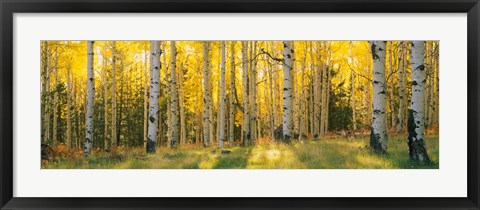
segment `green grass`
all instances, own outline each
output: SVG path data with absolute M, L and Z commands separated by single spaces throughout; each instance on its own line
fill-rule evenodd
M 86 158 L 81 157 L 77 159 L 68 157 L 58 158 L 52 162 L 41 166 L 45 169 L 246 169 L 376 169 L 439 169 L 439 145 L 438 136 L 427 137 L 425 141 L 431 162 L 427 164 L 422 164 L 411 162 L 408 156 L 408 148 L 405 136 L 389 136 L 388 149 L 388 154 L 382 155 L 371 151 L 368 147 L 369 138 L 348 139 L 336 139 L 296 142 L 289 145 L 277 143 L 264 144 L 248 147 L 236 147 L 226 148 L 232 152 L 228 154 L 221 154 L 219 149 L 195 147 L 174 149 L 159 148 L 156 154 L 146 154 L 139 148 L 128 151 L 123 155 L 112 155 L 108 153 L 99 153 Z

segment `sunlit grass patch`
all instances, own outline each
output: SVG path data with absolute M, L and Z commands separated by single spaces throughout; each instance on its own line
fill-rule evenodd
M 228 147 L 230 153 L 224 154 L 217 148 L 189 147 L 173 149 L 169 148 L 159 148 L 155 154 L 148 154 L 141 148 L 125 149 L 111 153 L 101 152 L 92 154 L 88 159 L 82 156 L 77 158 L 69 157 L 59 157 L 48 164 L 42 164 L 42 168 L 47 169 L 400 169 L 419 168 L 432 169 L 439 168 L 439 147 L 438 136 L 430 136 L 425 139 L 427 150 L 431 160 L 429 164 L 414 163 L 409 160 L 407 141 L 404 136 L 390 135 L 388 145 L 388 154 L 377 154 L 368 147 L 369 141 L 368 137 L 353 139 L 331 139 L 312 141 L 294 142 L 290 144 L 277 143 L 271 142 L 248 147 Z

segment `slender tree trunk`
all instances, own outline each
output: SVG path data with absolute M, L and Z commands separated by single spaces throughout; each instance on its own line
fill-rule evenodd
M 162 52 L 159 48 L 160 41 L 151 41 L 150 48 L 151 55 L 152 61 L 150 73 L 150 83 L 149 110 L 148 133 L 146 149 L 147 153 L 156 153 L 157 135 L 157 127 L 159 114 L 158 103 L 159 96 L 160 90 L 160 81 L 159 83 L 160 75 L 160 71 L 161 65 L 159 61 Z
M 283 105 L 283 113 L 282 120 L 283 124 L 282 131 L 283 135 L 283 139 L 286 143 L 291 141 L 293 127 L 292 124 L 292 74 L 291 76 L 292 68 L 292 58 L 293 50 L 291 47 L 291 41 L 283 41 L 284 48 L 283 53 L 284 58 L 283 60 L 284 72 Z
M 166 123 L 166 143 L 167 147 L 171 147 L 171 131 L 172 127 L 170 121 L 171 123 L 171 103 L 169 103 L 171 95 L 169 92 L 170 82 L 171 82 L 170 77 L 168 72 L 169 68 L 169 65 L 167 65 L 166 54 L 164 54 L 163 57 L 163 62 L 165 65 L 164 72 L 166 85 L 164 86 L 168 87 L 164 89 L 165 100 L 167 101 L 166 117 L 167 119 L 165 125 Z M 162 43 L 161 44 L 161 50 L 162 52 L 166 52 L 166 43 L 168 42 L 164 42 Z
M 246 41 L 242 41 L 242 58 L 243 60 L 242 65 L 243 71 L 242 69 L 243 97 L 243 115 L 242 136 L 242 140 L 243 146 L 247 146 L 250 141 L 251 136 L 250 131 L 250 119 L 249 98 L 249 94 L 248 90 L 249 88 L 248 67 L 248 61 L 247 52 L 248 44 Z
M 47 118 L 46 111 L 47 113 L 46 106 L 46 97 L 47 93 L 46 88 L 47 81 L 48 67 L 48 61 L 49 57 L 48 52 L 48 41 L 44 41 L 43 43 L 44 43 L 42 47 L 42 69 L 41 76 L 42 74 L 41 81 L 42 85 L 41 90 L 41 99 L 42 97 L 41 104 L 41 140 L 42 144 L 44 144 L 48 143 L 46 140 L 46 116 Z
M 116 134 L 117 138 L 116 145 L 119 146 L 121 145 L 122 135 L 121 135 L 123 131 L 122 125 L 124 110 L 124 81 L 124 66 L 123 59 L 119 59 L 120 61 L 120 69 L 119 67 L 120 73 L 120 85 L 119 109 L 116 128 Z
M 426 69 L 424 63 L 424 41 L 413 41 L 412 44 L 411 55 L 412 77 L 412 88 L 411 107 L 409 112 L 408 127 L 408 140 L 409 152 L 410 160 L 415 161 L 428 163 L 430 161 L 427 152 L 425 145 L 424 138 L 424 100 L 425 78 L 426 80 L 425 71 Z
M 383 153 L 387 153 L 387 138 L 385 108 L 386 101 L 385 84 L 385 69 L 386 47 L 385 41 L 371 41 L 370 43 L 372 56 L 374 65 L 373 74 L 373 87 L 374 91 L 373 108 L 373 117 L 370 140 L 370 145 L 376 152 Z
M 72 131 L 71 118 L 71 112 L 72 108 L 71 101 L 72 88 L 71 77 L 71 65 L 69 62 L 67 65 L 67 73 L 66 77 L 67 81 L 67 92 L 66 96 L 67 104 L 67 117 L 66 139 L 66 143 L 67 147 L 71 148 L 72 147 L 71 142 Z
M 319 55 L 315 56 L 314 55 L 313 44 L 315 43 L 311 42 L 310 45 L 311 66 L 311 70 L 313 71 L 311 78 L 312 78 L 311 97 L 312 116 L 311 117 L 311 126 L 312 138 L 317 139 L 319 135 L 320 113 L 320 101 L 321 103 L 320 96 L 320 84 L 319 86 L 320 80 L 320 70 L 319 66 L 314 62 L 320 57 Z M 317 47 L 315 51 L 319 52 L 319 44 L 317 41 Z
M 186 142 L 186 123 L 185 119 L 184 100 L 184 94 L 183 85 L 184 75 L 183 73 L 184 69 L 183 62 L 180 66 L 179 73 L 179 80 L 178 84 L 179 94 L 179 99 L 180 119 L 180 130 L 181 128 L 180 137 L 180 145 L 185 144 Z
M 435 49 L 434 42 L 430 42 L 431 44 L 429 57 L 430 71 L 428 78 L 430 84 L 429 89 L 429 98 L 428 109 L 429 107 L 428 123 L 429 127 L 433 125 L 434 123 L 434 112 L 436 111 L 434 107 L 435 107 L 435 99 L 436 101 L 435 94 L 435 74 L 434 55 Z
M 249 96 L 251 96 L 251 99 L 249 100 L 250 104 L 250 120 L 251 118 L 250 125 L 251 137 L 249 143 L 249 145 L 253 145 L 255 141 L 256 142 L 258 134 L 257 121 L 257 83 L 257 61 L 256 59 L 251 61 L 251 69 L 250 73 L 251 73 L 250 77 L 249 77 L 251 81 L 249 83 L 250 87 Z M 251 54 L 250 59 L 252 59 L 256 56 L 257 50 L 257 46 L 256 48 L 257 43 L 258 42 L 254 41 L 252 42 L 251 43 Z
M 152 56 L 148 56 L 147 49 L 147 44 L 145 44 L 144 55 L 144 60 L 145 58 L 144 65 L 144 74 L 143 72 L 144 80 L 144 117 L 143 121 L 144 125 L 143 136 L 143 147 L 146 148 L 147 141 L 148 135 L 148 106 L 149 102 L 148 97 L 149 96 L 148 91 L 148 84 L 149 86 L 148 80 L 149 76 L 148 75 L 148 66 L 147 57 L 150 61 L 150 63 L 152 62 L 151 57 Z
M 55 72 L 54 89 L 55 93 L 54 91 L 53 113 L 53 128 L 52 145 L 55 147 L 57 145 L 58 141 L 57 136 L 58 138 L 57 130 L 58 132 L 58 70 L 59 72 L 58 63 L 58 58 L 59 60 L 58 51 L 58 43 L 56 43 L 55 52 L 55 62 L 54 66 Z
M 85 121 L 86 123 L 85 129 L 86 135 L 84 150 L 84 154 L 87 158 L 90 153 L 93 146 L 94 136 L 93 120 L 94 110 L 94 69 L 93 71 L 94 60 L 93 41 L 87 41 L 87 108 Z
M 304 55 L 301 67 L 301 86 L 298 91 L 299 93 L 299 111 L 298 115 L 299 127 L 299 133 L 298 131 L 299 136 L 299 140 L 303 140 L 303 135 L 306 129 L 307 115 L 305 114 L 309 112 L 306 109 L 306 99 L 304 100 L 306 94 L 305 93 L 306 88 L 305 87 L 305 78 L 306 62 L 308 50 L 307 48 L 307 44 L 305 41 L 305 48 Z
M 210 80 L 209 59 L 209 44 L 208 40 L 203 42 L 204 70 L 203 76 L 204 82 L 204 92 L 203 99 L 204 103 L 203 116 L 203 143 L 205 147 L 209 146 L 210 140 L 210 103 L 211 98 L 210 91 Z
M 395 104 L 396 100 L 394 96 L 395 91 L 393 79 L 389 82 L 387 82 L 391 85 L 390 92 L 390 103 L 391 119 L 391 123 L 392 129 L 396 128 L 396 123 Z M 390 47 L 389 51 L 390 55 L 389 57 L 390 65 L 390 73 L 393 77 L 393 73 L 394 75 L 396 68 L 395 62 L 395 50 L 394 52 L 395 46 L 393 41 L 390 41 Z
M 295 137 L 296 133 L 298 135 L 299 122 L 298 115 L 299 102 L 298 93 L 298 88 L 296 87 L 297 81 L 298 72 L 296 64 L 296 57 L 294 52 L 293 51 L 291 54 L 292 63 L 291 66 L 291 80 L 292 88 L 291 86 L 292 100 L 292 111 L 291 115 L 292 121 L 292 134 L 291 138 L 297 139 Z M 294 51 L 295 47 L 295 41 L 291 41 L 291 43 L 290 48 Z
M 225 47 L 225 43 L 223 40 L 221 43 L 221 76 L 220 81 L 221 97 L 219 110 L 220 114 L 220 120 L 219 118 L 220 128 L 219 147 L 223 149 L 223 144 L 226 138 L 225 131 L 225 113 L 226 97 L 225 72 L 226 64 Z
M 270 109 L 269 113 L 270 117 L 270 138 L 273 139 L 275 138 L 275 93 L 274 76 L 274 64 L 272 61 L 269 66 L 269 88 L 270 96 L 271 96 L 269 100 L 270 102 Z M 272 42 L 272 52 L 274 51 L 273 44 Z
M 327 83 L 326 93 L 325 98 L 326 96 L 325 112 L 324 110 L 325 115 L 324 131 L 323 130 L 324 135 L 327 134 L 327 133 L 329 129 L 329 112 L 330 100 L 331 82 L 331 71 L 332 67 L 330 64 L 331 58 L 331 54 L 330 50 L 331 48 L 331 44 L 329 44 L 329 57 L 327 61 L 327 66 L 326 70 L 327 72 L 327 78 L 326 85 Z
M 110 148 L 113 149 L 117 141 L 117 109 L 116 88 L 116 61 L 117 57 L 116 52 L 116 45 L 115 41 L 112 41 L 112 86 L 111 91 L 112 111 L 112 117 L 111 115 L 112 120 L 111 133 L 111 137 L 110 144 L 111 144 Z
M 170 91 L 171 96 L 170 99 L 171 120 L 170 122 L 172 127 L 171 132 L 171 136 L 172 142 L 171 147 L 175 149 L 178 145 L 179 138 L 178 119 L 178 93 L 177 86 L 176 73 L 177 75 L 176 68 L 176 54 L 177 54 L 176 50 L 175 41 L 171 41 L 170 43 L 171 49 L 171 54 L 170 58 L 171 58 L 170 64 L 171 70 L 170 75 L 171 73 L 171 81 L 170 85 L 171 93 Z
M 231 56 L 230 77 L 230 98 L 229 103 L 230 101 L 229 108 L 229 141 L 230 145 L 234 145 L 234 137 L 235 117 L 235 108 L 234 104 L 235 92 L 235 43 L 233 40 L 231 43 Z
M 425 61 L 424 59 L 425 65 L 425 71 L 424 69 L 425 75 L 425 79 L 424 92 L 423 90 L 424 96 L 424 127 L 427 128 L 429 127 L 429 110 L 428 106 L 430 101 L 430 82 L 428 77 L 430 70 L 430 61 L 429 57 L 430 53 L 430 47 L 428 42 L 424 42 L 424 53 L 426 56 Z
M 107 70 L 107 59 L 105 55 L 106 53 L 106 46 L 104 46 L 103 51 L 103 56 L 102 54 L 103 59 L 102 64 L 102 86 L 104 97 L 103 95 L 104 107 L 104 140 L 103 138 L 104 144 L 104 149 L 108 149 L 111 145 L 108 145 L 108 132 L 110 131 L 108 125 L 108 120 L 109 116 L 108 109 L 108 90 L 107 83 L 108 85 Z
M 434 66 L 435 72 L 433 80 L 434 80 L 434 88 L 435 92 L 434 99 L 435 97 L 434 108 L 434 114 L 433 121 L 436 126 L 438 126 L 439 120 L 439 79 L 439 66 L 438 54 L 436 54 L 434 61 Z M 436 49 L 436 53 L 438 53 L 438 42 L 435 42 Z
M 357 129 L 356 118 L 356 110 L 355 87 L 355 75 L 353 71 L 351 71 L 351 100 L 352 118 L 353 129 L 354 131 Z M 354 59 L 352 51 L 353 51 L 353 44 L 354 43 L 350 42 L 350 59 L 353 67 L 355 64 Z
M 405 64 L 406 58 L 405 52 L 406 46 L 402 41 L 399 46 L 399 52 L 398 61 L 399 65 L 398 80 L 398 84 L 399 106 L 397 120 L 397 132 L 402 132 L 404 128 L 404 123 L 403 118 L 404 120 L 405 106 L 405 80 L 406 68 Z
M 327 72 L 329 67 L 325 63 L 321 63 L 321 72 L 322 76 L 321 81 L 321 96 L 320 121 L 320 138 L 324 138 L 325 133 L 326 121 L 326 116 L 327 108 L 326 110 L 327 104 L 327 87 L 328 83 L 327 78 Z
M 50 112 L 49 108 L 50 98 L 49 94 L 50 88 L 50 57 L 49 42 L 45 40 L 44 45 L 44 53 L 43 66 L 44 70 L 43 77 L 43 85 L 42 89 L 43 93 L 43 137 L 42 139 L 43 143 L 50 143 Z

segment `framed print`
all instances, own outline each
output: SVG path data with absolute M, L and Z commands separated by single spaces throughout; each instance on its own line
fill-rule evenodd
M 97 209 L 271 209 L 276 208 L 299 209 L 313 208 L 318 209 L 394 208 L 399 209 L 478 209 L 478 37 L 478 1 L 350 1 L 293 1 L 271 0 L 251 2 L 193 1 L 51 1 L 0 1 L 2 19 L 1 48 L 2 81 L 1 86 L 1 209 L 65 209 L 74 208 Z

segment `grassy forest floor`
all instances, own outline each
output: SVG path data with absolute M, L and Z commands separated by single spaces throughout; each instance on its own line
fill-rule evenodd
M 431 164 L 416 164 L 409 161 L 407 139 L 403 136 L 389 136 L 388 149 L 388 154 L 382 155 L 372 152 L 368 147 L 369 141 L 368 137 L 352 139 L 329 139 L 325 140 L 296 142 L 289 145 L 277 143 L 266 143 L 248 147 L 235 147 L 225 148 L 232 152 L 228 154 L 221 154 L 220 149 L 187 146 L 177 149 L 159 148 L 156 154 L 146 154 L 142 148 L 126 149 L 112 153 L 98 152 L 92 155 L 88 159 L 79 155 L 75 157 L 68 155 L 59 155 L 48 163 L 42 163 L 42 169 L 174 169 L 407 169 L 414 168 L 439 169 L 439 141 L 438 136 L 430 136 L 426 137 L 427 150 L 431 160 Z

